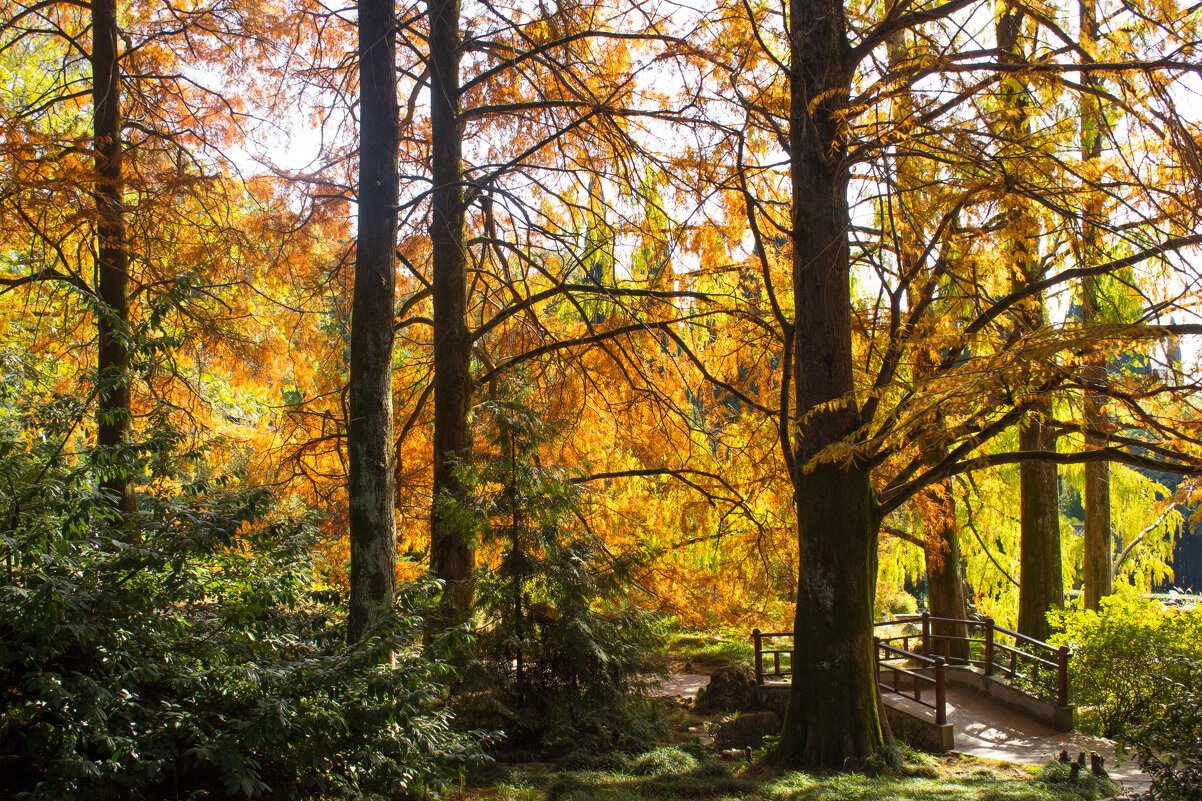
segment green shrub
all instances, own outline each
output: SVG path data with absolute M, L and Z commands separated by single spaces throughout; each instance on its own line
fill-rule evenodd
M 1053 639 L 1058 644 L 1068 644 L 1072 650 L 1070 667 L 1072 701 L 1079 706 L 1081 724 L 1109 737 L 1121 737 L 1135 726 L 1147 721 L 1163 702 L 1164 685 L 1154 679 L 1161 676 L 1177 680 L 1179 667 L 1174 657 L 1183 655 L 1202 660 L 1202 607 L 1188 612 L 1166 608 L 1154 602 L 1123 594 L 1103 598 L 1101 612 L 1075 610 L 1056 613 L 1055 625 L 1064 632 Z
M 1163 700 L 1148 720 L 1130 733 L 1129 741 L 1134 747 L 1141 769 L 1153 777 L 1152 797 L 1166 801 L 1197 801 L 1202 798 L 1202 661 L 1182 657 L 1171 661 L 1174 669 L 1167 675 L 1155 677 L 1156 697 Z
M 6 499 L 11 526 L 0 540 L 0 783 L 14 799 L 354 797 L 416 793 L 479 752 L 469 737 L 453 732 L 446 712 L 440 710 L 440 684 L 447 680 L 447 665 L 419 644 L 426 591 L 420 587 L 401 594 L 396 615 L 365 641 L 348 651 L 340 609 L 318 599 L 309 560 L 314 531 L 291 520 L 268 522 L 268 494 L 197 485 L 165 498 L 142 498 L 141 526 L 111 530 L 87 489 L 64 471 L 32 472 L 8 457 L 0 467 L 15 482 L 31 475 L 37 479 Z
M 474 470 L 461 470 L 466 484 L 479 488 L 469 506 L 455 510 L 472 521 L 484 543 L 500 553 L 494 569 L 480 571 L 477 583 L 477 650 L 461 671 L 463 682 L 456 694 L 456 709 L 467 726 L 504 731 L 506 749 L 543 755 L 580 749 L 639 748 L 662 733 L 662 718 L 646 693 L 648 675 L 656 671 L 652 661 L 654 632 L 646 616 L 630 599 L 630 589 L 645 555 L 639 551 L 614 552 L 579 519 L 579 490 L 562 470 L 540 461 L 539 448 L 550 435 L 534 414 L 520 405 L 492 402 L 479 411 L 490 416 L 495 439 L 492 454 L 481 449 Z
M 629 771 L 634 776 L 655 776 L 663 774 L 679 774 L 695 769 L 699 763 L 698 759 L 691 754 L 679 748 L 671 746 L 666 746 L 653 750 L 641 755 L 632 762 Z

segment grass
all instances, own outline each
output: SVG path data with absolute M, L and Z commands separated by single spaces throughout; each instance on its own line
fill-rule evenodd
M 540 766 L 511 771 L 499 782 L 472 792 L 472 801 L 952 801 L 1087 801 L 1115 794 L 1118 786 L 1104 783 L 1091 776 L 1077 782 L 1068 782 L 1067 772 L 1058 768 L 1028 769 L 954 755 L 935 757 L 904 751 L 900 769 L 876 774 L 815 775 L 799 772 L 774 772 L 757 765 L 740 761 L 720 761 L 695 749 L 666 746 L 639 756 L 624 758 L 624 766 L 597 770 L 558 771 Z
M 750 665 L 753 660 L 753 647 L 748 632 L 729 629 L 717 634 L 673 631 L 667 635 L 664 651 L 667 661 L 680 668 L 693 667 L 681 672 L 707 672 L 722 666 L 736 664 Z

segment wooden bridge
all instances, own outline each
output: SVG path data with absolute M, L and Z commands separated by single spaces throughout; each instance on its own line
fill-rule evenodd
M 1068 647 L 1058 647 L 997 625 L 991 618 L 968 620 L 935 617 L 924 613 L 875 624 L 874 646 L 880 694 L 894 731 L 915 746 L 944 751 L 954 748 L 954 733 L 948 721 L 949 690 L 981 696 L 1006 709 L 1062 732 L 1073 730 L 1075 709 L 1069 703 Z M 753 630 L 756 684 L 768 706 L 782 706 L 784 692 L 791 677 L 794 654 L 793 634 L 788 632 L 769 633 Z

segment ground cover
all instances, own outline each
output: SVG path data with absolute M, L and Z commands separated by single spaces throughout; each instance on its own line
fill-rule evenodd
M 773 771 L 757 761 L 719 759 L 698 748 L 666 747 L 638 756 L 603 755 L 589 768 L 565 769 L 564 765 L 525 765 L 502 768 L 493 783 L 461 791 L 463 801 L 684 801 L 695 799 L 720 799 L 724 801 L 995 801 L 1081 801 L 1115 795 L 1118 787 L 1087 775 L 1073 782 L 1058 767 L 1036 768 L 995 763 L 959 755 L 931 756 L 898 749 L 899 763 L 893 767 L 882 765 L 866 772 L 829 775 Z

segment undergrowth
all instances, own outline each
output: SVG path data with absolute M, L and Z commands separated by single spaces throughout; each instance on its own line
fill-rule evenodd
M 1066 769 L 1062 777 L 1058 765 L 1039 770 L 997 765 L 969 757 L 924 755 L 902 748 L 895 750 L 900 764 L 871 772 L 822 775 L 793 771 L 779 773 L 743 759 L 726 761 L 671 746 L 625 758 L 623 766 L 605 770 L 562 771 L 531 769 L 513 771 L 500 782 L 479 791 L 484 801 L 692 801 L 696 799 L 728 799 L 732 801 L 989 801 L 1088 801 L 1116 794 L 1119 786 L 1088 774 L 1070 782 Z

